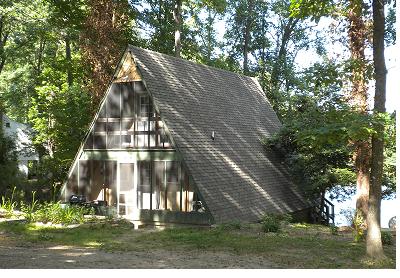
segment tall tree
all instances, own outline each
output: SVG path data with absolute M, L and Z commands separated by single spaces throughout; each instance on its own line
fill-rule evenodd
M 80 45 L 82 52 L 83 63 L 88 67 L 89 74 L 88 78 L 90 82 L 87 89 L 93 94 L 94 106 L 92 107 L 97 107 L 112 76 L 115 66 L 122 54 L 128 43 L 137 42 L 134 26 L 135 11 L 127 0 L 87 0 L 88 6 L 88 15 L 84 23 L 80 39 Z
M 367 29 L 363 15 L 364 5 L 363 0 L 349 0 L 348 5 L 346 9 L 347 13 L 348 25 L 349 47 L 351 55 L 351 79 L 352 87 L 349 100 L 353 105 L 356 111 L 363 115 L 367 115 L 368 111 L 368 89 L 367 84 L 368 80 L 367 73 L 367 61 L 364 54 L 367 41 Z M 356 207 L 365 221 L 368 210 L 368 198 L 370 183 L 370 143 L 368 138 L 363 140 L 355 140 L 353 143 L 355 149 L 354 156 L 354 160 L 357 177 L 356 182 Z
M 384 257 L 381 238 L 380 215 L 381 192 L 383 171 L 384 149 L 384 126 L 380 121 L 374 123 L 374 128 L 376 132 L 372 137 L 372 153 L 371 176 L 371 184 L 369 194 L 369 208 L 367 217 L 368 231 L 367 229 L 366 247 L 367 255 L 376 259 L 380 259 Z M 374 114 L 377 118 L 385 112 L 386 90 L 386 69 L 384 51 L 385 47 L 384 45 L 385 23 L 384 4 L 384 0 L 373 0 L 372 8 L 373 10 L 373 49 L 375 81 Z
M 253 42 L 255 27 L 255 20 L 257 16 L 256 6 L 263 1 L 255 0 L 246 0 L 234 1 L 228 1 L 228 10 L 229 16 L 227 20 L 228 29 L 225 35 L 226 43 L 229 47 L 228 51 L 233 59 L 243 59 L 243 74 L 248 75 L 250 72 L 250 66 L 249 57 L 253 49 Z
M 326 16 L 331 17 L 338 17 L 346 21 L 348 40 L 348 45 L 350 52 L 349 66 L 351 89 L 347 97 L 348 101 L 359 115 L 359 123 L 363 125 L 365 129 L 368 129 L 368 120 L 362 120 L 368 118 L 368 88 L 367 84 L 369 79 L 368 72 L 368 62 L 364 53 L 367 46 L 367 38 L 368 30 L 364 16 L 366 13 L 366 5 L 363 0 L 348 0 L 336 2 L 334 1 L 321 1 L 297 0 L 292 2 L 292 14 L 303 16 L 310 17 L 317 21 L 322 17 Z M 349 138 L 352 143 L 354 150 L 353 158 L 356 175 L 356 204 L 357 212 L 359 211 L 365 221 L 368 209 L 368 193 L 370 185 L 369 179 L 370 175 L 370 134 L 364 134 L 361 132 L 358 134 L 354 134 L 353 138 Z M 341 15 L 345 15 L 344 19 Z
M 223 17 L 226 9 L 226 0 L 214 0 L 210 1 L 204 0 L 196 0 L 188 2 L 189 6 L 189 12 L 195 23 L 193 28 L 197 38 L 198 50 L 196 62 L 197 61 L 204 64 L 218 66 L 219 59 L 216 51 L 217 50 L 222 48 L 222 42 L 219 41 L 217 37 L 216 22 Z

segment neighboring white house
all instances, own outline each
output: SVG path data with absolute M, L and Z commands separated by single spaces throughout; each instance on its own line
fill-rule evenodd
M 31 137 L 33 130 L 29 125 L 17 122 L 11 119 L 6 115 L 2 113 L 2 126 L 5 136 L 14 140 L 17 152 L 18 158 L 18 166 L 21 173 L 27 177 L 29 177 L 29 168 L 38 163 L 39 157 L 32 144 Z

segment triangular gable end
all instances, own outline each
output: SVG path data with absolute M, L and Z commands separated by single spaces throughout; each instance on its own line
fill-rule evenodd
M 124 54 L 123 60 L 113 82 L 116 83 L 125 82 L 142 81 L 142 78 L 140 74 L 137 69 L 137 67 L 132 56 L 128 51 L 125 56 Z
M 164 166 L 165 170 L 177 168 L 168 160 L 175 161 L 182 159 L 173 146 L 171 137 L 158 111 L 154 106 L 151 94 L 146 88 L 133 56 L 127 50 L 115 72 L 114 79 L 107 91 L 85 137 L 70 169 L 67 180 L 63 187 L 62 194 L 65 201 L 73 194 L 86 195 L 90 200 L 99 199 L 108 200 L 109 204 L 118 203 L 119 213 L 122 205 L 120 200 L 122 179 L 120 167 L 129 168 L 129 162 L 134 166 L 131 179 L 137 179 L 136 183 L 143 182 L 139 176 L 144 164 L 140 161 L 143 156 L 145 161 L 156 160 L 151 166 L 154 172 Z M 190 202 L 200 199 L 200 194 L 194 199 L 194 192 L 198 192 L 192 178 L 181 160 L 175 178 L 181 182 L 178 202 L 180 211 L 189 211 Z M 151 195 L 150 205 L 154 208 L 156 201 L 158 206 L 165 206 L 165 209 L 175 210 L 179 208 L 173 204 L 169 205 L 166 200 L 162 205 L 162 197 L 157 202 Z M 147 193 L 142 193 L 142 197 L 134 197 L 136 203 Z M 152 174 L 154 179 L 159 179 L 157 174 Z M 207 213 L 207 222 L 212 217 Z M 160 161 L 166 161 L 162 167 Z M 137 191 L 140 185 L 135 185 Z M 123 209 L 128 211 L 128 205 Z M 139 206 L 146 206 L 143 202 Z M 164 186 L 170 181 L 166 180 Z M 131 190 L 130 195 L 135 193 Z M 150 178 L 150 183 L 154 183 Z

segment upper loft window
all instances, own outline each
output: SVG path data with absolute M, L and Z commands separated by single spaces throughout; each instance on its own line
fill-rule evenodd
M 130 83 L 115 83 L 113 84 L 101 109 L 84 147 L 86 149 L 127 149 L 131 148 L 144 149 L 170 149 L 171 145 L 165 131 L 163 123 L 153 107 L 150 97 L 144 89 L 142 82 L 132 82 Z
M 5 126 L 8 128 L 12 127 L 11 126 L 9 122 L 6 122 Z

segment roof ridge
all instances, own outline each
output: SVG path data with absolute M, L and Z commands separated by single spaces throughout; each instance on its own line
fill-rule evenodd
M 145 51 L 154 53 L 154 54 L 163 56 L 170 59 L 174 59 L 178 61 L 182 61 L 190 63 L 198 66 L 202 66 L 208 68 L 212 70 L 216 70 L 225 72 L 236 75 L 240 77 L 244 77 L 252 80 L 258 81 L 256 77 L 249 76 L 243 75 L 245 74 L 238 73 L 224 69 L 219 68 L 204 64 L 199 63 L 189 60 L 183 58 L 179 58 L 174 56 L 148 49 L 135 46 L 128 44 L 128 49 L 133 48 L 134 48 Z

